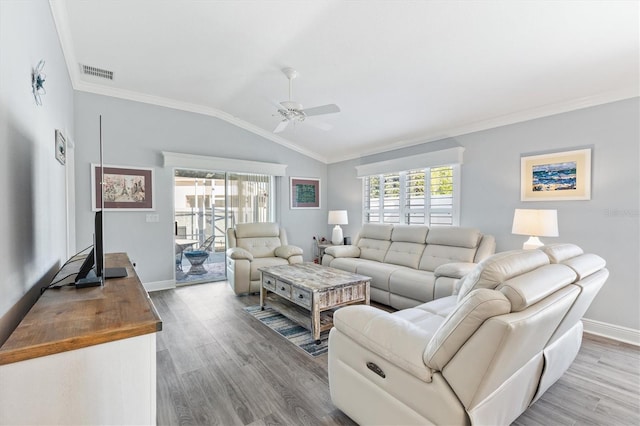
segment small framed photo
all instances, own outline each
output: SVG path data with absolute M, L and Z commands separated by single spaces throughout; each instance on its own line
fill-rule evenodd
M 521 156 L 521 201 L 587 200 L 591 200 L 591 149 L 576 150 L 539 155 Z
M 105 210 L 133 211 L 154 210 L 154 170 L 150 168 L 144 168 L 140 167 L 134 168 L 118 166 L 104 166 L 104 174 L 101 166 L 97 164 L 91 164 L 92 211 Z M 101 205 L 104 199 L 104 206 Z M 105 192 L 103 197 L 102 190 Z
M 294 177 L 290 177 L 290 209 L 320 209 L 320 179 L 314 178 Z
M 55 157 L 60 164 L 65 165 L 66 159 L 66 139 L 63 134 L 61 130 L 55 129 Z

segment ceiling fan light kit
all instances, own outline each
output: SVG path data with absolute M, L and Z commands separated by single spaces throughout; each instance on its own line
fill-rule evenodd
M 274 133 L 279 133 L 283 131 L 287 128 L 289 122 L 304 122 L 306 117 L 334 113 L 340 112 L 340 108 L 334 104 L 329 104 L 321 106 L 304 109 L 301 104 L 292 100 L 292 81 L 298 76 L 298 72 L 292 68 L 288 67 L 281 70 L 289 80 L 289 100 L 278 103 L 283 107 L 276 110 L 282 118 L 281 122 L 277 126 L 274 130 Z M 331 127 L 326 124 L 316 123 L 315 127 L 328 131 Z

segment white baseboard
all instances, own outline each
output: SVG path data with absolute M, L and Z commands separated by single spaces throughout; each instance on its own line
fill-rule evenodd
M 612 339 L 618 341 L 631 344 L 636 346 L 640 346 L 640 330 L 630 328 L 588 319 L 584 318 L 582 319 L 584 326 L 584 332 Z
M 162 290 L 172 289 L 176 288 L 175 280 L 167 280 L 163 281 L 160 281 L 143 283 L 144 288 L 149 292 L 157 291 Z

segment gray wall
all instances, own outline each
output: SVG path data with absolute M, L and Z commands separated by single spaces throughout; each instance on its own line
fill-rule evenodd
M 146 223 L 146 212 L 109 211 L 105 213 L 105 247 L 108 252 L 125 251 L 137 265 L 137 271 L 143 283 L 172 280 L 174 276 L 173 213 L 173 169 L 163 167 L 162 151 L 168 151 L 209 156 L 287 164 L 287 177 L 279 178 L 278 221 L 286 227 L 290 243 L 303 247 L 306 260 L 311 260 L 313 235 L 322 233 L 326 226 L 326 208 L 327 202 L 326 165 L 294 151 L 213 117 L 141 103 L 81 92 L 75 93 L 76 152 L 76 206 L 77 246 L 83 247 L 91 243 L 93 213 L 90 204 L 90 164 L 99 162 L 99 136 L 98 117 L 102 114 L 104 163 L 114 165 L 153 167 L 155 171 L 156 212 L 161 220 L 157 223 Z M 322 191 L 321 209 L 293 210 L 289 209 L 289 176 L 321 178 Z
M 0 1 L 0 182 L 0 198 L 3 202 L 0 211 L 0 298 L 0 345 L 6 339 L 39 294 L 39 287 L 48 284 L 50 279 L 67 255 L 67 229 L 65 188 L 66 168 L 57 162 L 54 155 L 54 129 L 61 129 L 69 139 L 73 140 L 73 92 L 47 0 Z M 42 99 L 43 105 L 37 107 L 31 92 L 31 70 L 42 58 L 46 61 L 44 69 L 46 94 Z
M 355 165 L 401 157 L 433 150 L 434 144 L 441 148 L 456 145 L 465 146 L 464 161 L 462 168 L 461 225 L 477 228 L 496 237 L 498 251 L 520 248 L 526 237 L 510 234 L 514 208 L 552 208 L 558 210 L 560 236 L 556 238 L 542 238 L 546 242 L 571 242 L 606 259 L 611 276 L 584 317 L 636 330 L 640 330 L 640 280 L 639 276 L 640 244 L 640 171 L 639 98 L 622 101 L 515 124 L 355 160 L 332 164 L 328 166 L 330 209 L 349 209 L 349 234 L 355 234 L 362 221 L 361 198 L 354 195 L 361 192 L 361 181 L 355 177 Z M 588 201 L 520 202 L 520 158 L 522 154 L 535 154 L 576 148 L 592 148 L 592 198 Z

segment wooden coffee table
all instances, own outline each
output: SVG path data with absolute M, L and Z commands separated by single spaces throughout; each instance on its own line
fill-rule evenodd
M 361 303 L 370 304 L 370 277 L 347 272 L 313 263 L 301 263 L 258 268 L 261 272 L 260 305 L 263 310 L 266 302 L 268 293 L 272 292 L 277 296 L 268 298 L 269 306 L 310 330 L 316 343 L 320 343 L 320 333 L 331 328 L 333 324 L 333 310 L 342 306 Z

